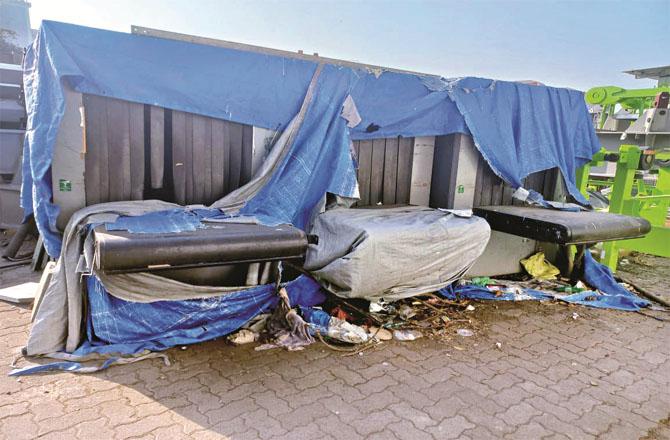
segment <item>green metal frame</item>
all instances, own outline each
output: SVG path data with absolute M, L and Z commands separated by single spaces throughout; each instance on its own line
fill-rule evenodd
M 603 106 L 598 124 L 598 128 L 602 129 L 608 116 L 614 114 L 617 103 L 624 109 L 635 113 L 641 115 L 645 109 L 651 108 L 655 98 L 659 93 L 666 92 L 670 92 L 670 85 L 659 85 L 658 87 L 645 89 L 633 89 L 629 90 L 614 86 L 604 86 L 591 88 L 585 94 L 585 101 L 590 104 Z
M 655 187 L 645 184 L 638 174 L 638 167 L 642 152 L 639 146 L 633 145 L 622 145 L 619 150 L 619 156 L 614 178 L 610 180 L 600 181 L 589 180 L 590 167 L 604 164 L 605 156 L 612 153 L 603 149 L 594 156 L 591 162 L 577 170 L 576 180 L 578 187 L 583 194 L 588 197 L 587 188 L 592 187 L 612 186 L 610 198 L 609 212 L 645 218 L 651 223 L 652 229 L 645 237 L 631 240 L 607 242 L 603 244 L 604 255 L 603 262 L 614 271 L 617 265 L 619 249 L 624 249 L 637 251 L 670 258 L 670 228 L 666 226 L 666 218 L 670 202 L 670 167 L 662 167 L 654 168 L 652 172 L 657 172 L 658 176 Z M 656 158 L 662 160 L 670 160 L 670 152 L 663 151 L 656 154 Z

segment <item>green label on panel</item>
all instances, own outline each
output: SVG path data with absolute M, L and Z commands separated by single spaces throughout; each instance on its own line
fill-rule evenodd
M 460 194 L 464 193 L 464 186 L 462 185 L 458 185 L 457 190 L 458 193 Z
M 59 190 L 62 192 L 69 192 L 72 190 L 72 186 L 71 181 L 63 179 L 60 179 L 59 182 Z

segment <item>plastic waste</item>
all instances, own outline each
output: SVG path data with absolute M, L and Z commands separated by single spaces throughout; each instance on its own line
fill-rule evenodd
M 540 252 L 520 261 L 526 271 L 532 276 L 537 279 L 546 280 L 555 280 L 560 273 L 559 269 L 546 260 L 544 252 Z
M 340 341 L 355 344 L 367 342 L 368 336 L 364 329 L 356 325 L 347 322 L 338 318 L 332 317 L 327 330 L 327 335 L 332 338 Z
M 313 333 L 318 332 L 323 335 L 346 343 L 357 344 L 367 342 L 369 336 L 362 327 L 352 324 L 342 319 L 336 317 L 332 317 L 327 313 L 321 309 L 306 307 L 301 307 L 301 312 L 306 321 L 310 326 Z
M 253 331 L 248 329 L 242 329 L 237 332 L 231 335 L 227 338 L 232 344 L 237 345 L 241 345 L 250 343 L 254 342 L 258 339 L 259 335 Z
M 412 341 L 420 338 L 424 335 L 422 333 L 416 330 L 393 330 L 393 339 L 400 341 Z
M 388 330 L 381 328 L 372 326 L 368 328 L 368 334 L 369 338 L 373 338 L 379 341 L 387 341 L 392 339 L 393 337 L 392 333 Z
M 491 278 L 487 277 L 475 277 L 471 279 L 471 284 L 482 287 L 485 287 L 490 284 L 493 284 L 494 282 Z
M 474 335 L 474 332 L 471 330 L 461 328 L 463 329 L 457 329 L 457 333 L 459 336 L 466 337 L 470 337 Z
M 321 309 L 317 308 L 309 307 L 300 307 L 300 311 L 306 322 L 315 326 L 319 327 L 325 331 L 329 324 L 331 317 L 330 315 Z
M 383 298 L 376 301 L 371 301 L 369 307 L 369 311 L 372 313 L 393 313 L 396 309 L 394 305 L 387 303 Z
M 398 313 L 401 319 L 406 320 L 407 320 L 415 316 L 416 316 L 417 312 L 411 306 L 407 305 L 404 305 L 399 308 Z

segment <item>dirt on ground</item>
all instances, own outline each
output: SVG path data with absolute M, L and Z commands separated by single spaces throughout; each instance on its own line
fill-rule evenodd
M 634 252 L 619 259 L 617 271 L 617 275 L 625 280 L 629 280 L 638 287 L 648 292 L 670 301 L 670 259 L 651 255 L 638 253 Z

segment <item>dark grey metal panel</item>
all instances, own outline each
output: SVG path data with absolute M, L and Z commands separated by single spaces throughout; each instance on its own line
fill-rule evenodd
M 216 119 L 212 119 L 211 136 L 212 147 L 211 151 L 212 157 L 212 195 L 215 200 L 219 196 L 225 194 L 225 183 L 227 162 L 224 155 L 226 144 L 226 140 L 224 136 L 224 121 Z
M 109 154 L 109 201 L 117 201 L 129 199 L 129 190 L 127 195 L 125 191 L 126 187 L 130 190 L 130 156 L 129 123 L 127 105 L 122 101 L 110 99 L 107 102 L 107 131 Z
M 398 138 L 387 138 L 385 141 L 385 151 L 384 162 L 383 179 L 382 200 L 385 205 L 392 205 L 396 203 L 396 191 L 398 167 L 398 154 L 399 142 Z
M 186 203 L 189 204 L 193 203 L 194 197 L 194 172 L 198 172 L 194 170 L 193 151 L 193 114 L 185 114 L 185 147 L 184 151 L 185 161 L 185 195 Z
M 186 142 L 186 115 L 182 112 L 172 111 L 172 167 L 175 201 L 180 204 L 186 204 L 186 165 L 187 163 L 185 154 Z
M 206 121 L 204 117 L 197 115 L 193 115 L 192 135 L 193 141 L 193 150 L 192 154 L 193 168 L 193 178 L 194 186 L 192 203 L 197 203 L 205 200 L 205 181 L 211 178 L 205 174 L 205 131 Z
M 165 152 L 164 145 L 164 132 L 165 128 L 164 113 L 164 109 L 160 107 L 150 106 L 150 148 L 151 180 L 151 188 L 156 189 L 163 188 L 164 166 L 164 156 Z
M 372 160 L 370 178 L 370 196 L 369 205 L 375 205 L 382 201 L 383 193 L 383 179 L 384 167 L 385 145 L 385 139 L 374 139 L 372 142 Z
M 431 184 L 430 199 L 430 207 L 453 209 L 458 167 L 458 159 L 460 151 L 460 143 L 456 142 L 456 135 L 453 134 L 445 136 L 436 136 Z
M 252 177 L 253 139 L 253 127 L 213 118 L 97 96 L 84 95 L 87 152 L 85 166 L 86 204 L 90 204 L 118 200 L 141 200 L 145 194 L 182 204 L 210 203 L 248 182 Z
M 354 158 L 358 164 L 358 160 L 360 148 L 360 141 L 353 141 L 352 143 Z
M 243 155 L 242 150 L 243 132 L 243 128 L 241 124 L 233 123 L 228 123 L 229 127 L 230 152 L 228 189 L 231 191 L 239 187 L 240 185 L 242 174 L 242 159 Z
M 360 141 L 358 164 L 358 177 L 360 196 L 359 206 L 365 206 L 370 205 L 370 184 L 372 164 L 372 140 Z
M 493 172 L 484 159 L 480 156 L 478 168 L 475 195 L 473 206 L 502 205 L 516 205 L 520 206 L 524 204 L 523 202 L 513 199 L 512 195 L 514 191 L 512 187 L 503 181 Z M 526 177 L 522 182 L 524 188 L 534 190 L 540 193 L 549 200 L 553 199 L 553 194 L 557 177 L 557 171 L 554 169 L 534 173 Z
M 397 179 L 396 186 L 396 204 L 409 204 L 413 157 L 414 138 L 399 138 L 398 156 Z
M 357 206 L 371 206 L 381 202 L 386 205 L 401 204 L 409 204 L 413 156 L 414 138 L 401 138 L 395 137 L 370 140 L 353 141 L 353 150 L 357 163 L 357 174 L 359 186 L 360 196 Z
M 248 125 L 243 125 L 242 140 L 242 158 L 241 179 L 240 186 L 250 181 L 252 177 L 252 169 L 253 147 L 253 127 Z
M 103 99 L 92 95 L 84 95 L 83 100 L 85 111 L 85 133 L 86 145 L 85 168 L 85 182 L 86 204 L 90 205 L 99 203 L 103 200 L 107 200 L 107 194 L 101 194 L 103 187 L 102 183 L 101 168 L 103 161 L 103 153 L 105 156 L 104 161 L 106 164 L 107 147 L 106 130 L 106 106 Z
M 224 122 L 223 125 L 223 140 L 222 140 L 224 168 L 223 193 L 224 195 L 232 191 L 230 184 L 230 167 L 231 157 L 230 124 Z
M 204 168 L 204 196 L 203 200 L 206 205 L 213 202 L 212 182 L 213 178 L 212 173 L 213 169 L 212 164 L 212 118 L 206 118 L 203 137 L 204 141 L 204 161 L 205 159 Z
M 144 106 L 141 104 L 128 102 L 129 112 L 129 131 L 130 153 L 130 198 L 133 200 L 142 200 L 144 196 L 145 161 L 144 140 Z

